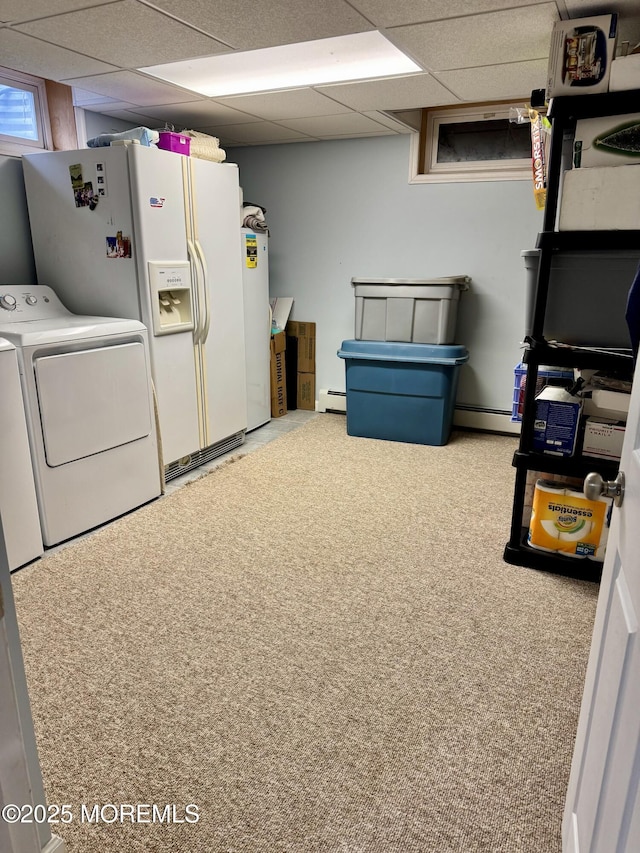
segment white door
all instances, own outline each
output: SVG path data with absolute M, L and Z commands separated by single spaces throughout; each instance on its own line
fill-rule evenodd
M 5 853 L 64 853 L 64 843 L 51 833 L 48 823 L 42 820 L 36 821 L 34 809 L 38 809 L 37 816 L 47 812 L 28 695 L 7 555 L 0 515 L 0 852 Z M 17 820 L 18 814 L 13 806 L 19 806 L 24 822 Z
M 640 606 L 640 369 L 636 374 L 620 468 L 625 477 L 625 489 L 621 505 L 614 508 L 599 597 L 563 822 L 563 853 L 637 853 L 640 849 L 640 647 L 639 628 Z

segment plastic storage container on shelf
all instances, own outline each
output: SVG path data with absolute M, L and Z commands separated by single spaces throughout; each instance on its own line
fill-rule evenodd
M 540 392 L 546 385 L 554 385 L 564 387 L 568 387 L 573 383 L 574 373 L 572 369 L 547 365 L 539 365 L 536 384 L 536 393 Z M 519 363 L 514 369 L 514 381 L 511 422 L 521 422 L 523 410 L 527 371 L 527 366 L 523 363 Z
M 369 279 L 351 278 L 356 302 L 355 309 L 355 340 L 365 340 L 435 344 L 453 344 L 455 340 L 458 304 L 461 291 L 468 289 L 471 279 L 467 276 L 448 277 L 422 280 L 402 279 Z
M 348 340 L 343 342 L 337 356 L 345 360 L 346 386 L 347 430 L 348 435 L 428 445 L 445 445 L 450 437 L 460 366 L 470 358 L 464 346 Z
M 159 136 L 158 147 L 162 149 L 167 150 L 189 156 L 190 152 L 191 141 L 189 137 L 174 132 L 166 131 L 160 131 Z
M 557 340 L 572 345 L 585 346 L 627 348 L 631 346 L 625 315 L 628 293 L 640 261 L 640 247 L 632 251 L 610 250 L 557 251 L 552 256 L 544 318 L 543 334 L 546 340 Z M 525 335 L 532 335 L 535 303 L 537 299 L 537 282 L 541 249 L 531 249 L 520 252 L 524 262 L 526 279 L 526 310 Z M 594 306 L 603 305 L 606 300 L 606 310 L 594 310 Z

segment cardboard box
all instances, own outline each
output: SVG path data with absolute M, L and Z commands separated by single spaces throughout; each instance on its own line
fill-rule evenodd
M 584 399 L 584 414 L 591 415 L 600 418 L 616 421 L 626 422 L 628 415 L 630 400 L 630 394 L 623 392 L 604 389 L 597 389 L 592 392 L 592 397 Z
M 578 120 L 575 132 L 573 162 L 574 167 L 615 166 L 640 164 L 640 113 L 633 113 Z
M 625 432 L 626 424 L 608 419 L 590 416 L 586 420 L 582 454 L 586 456 L 605 459 L 619 460 L 621 458 L 622 448 Z
M 614 59 L 617 33 L 617 13 L 612 14 L 578 19 L 556 21 L 552 32 L 548 66 L 546 94 L 547 100 L 555 96 L 589 94 L 608 91 L 611 68 Z
M 572 456 L 575 451 L 579 420 L 582 408 L 582 402 L 581 398 L 573 396 L 566 390 L 558 387 L 547 386 L 536 398 L 536 415 L 534 425 L 533 447 L 534 451 L 561 456 Z
M 315 410 L 315 373 L 305 373 L 297 372 L 297 408 L 304 410 Z
M 285 361 L 286 343 L 286 337 L 283 331 L 271 336 L 270 348 L 271 346 L 270 368 L 271 384 L 271 414 L 273 418 L 281 417 L 287 413 L 286 378 L 286 365 Z
M 286 334 L 286 368 L 287 406 L 288 412 L 298 408 L 297 399 L 298 399 L 297 380 L 297 368 L 298 338 Z
M 559 230 L 619 230 L 638 229 L 640 225 L 640 169 L 637 164 L 574 169 L 565 172 L 564 175 L 560 207 Z
M 610 79 L 609 84 L 609 91 L 617 91 L 635 89 L 640 89 L 640 53 L 635 53 L 622 57 L 618 57 L 612 62 Z
M 270 299 L 270 305 L 273 321 L 279 330 L 284 330 L 288 321 L 289 316 L 291 312 L 294 300 L 292 297 L 279 297 Z
M 287 335 L 298 339 L 298 351 L 296 371 L 300 373 L 315 373 L 316 333 L 316 326 L 315 322 L 290 321 L 286 325 L 286 333 Z

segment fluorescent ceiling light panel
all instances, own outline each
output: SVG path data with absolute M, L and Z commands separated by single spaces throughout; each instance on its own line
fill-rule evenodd
M 423 70 L 377 31 L 349 35 L 244 52 L 234 52 L 141 68 L 140 71 L 208 97 L 215 97 L 277 90 L 348 81 L 404 75 Z

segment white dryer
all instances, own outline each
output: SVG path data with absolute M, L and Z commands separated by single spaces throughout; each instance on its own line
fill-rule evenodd
M 14 344 L 17 350 L 43 542 L 47 547 L 85 532 L 158 497 L 162 489 L 148 350 L 147 330 L 139 321 L 72 315 L 48 286 L 0 285 L 0 335 Z
M 4 451 L 0 456 L 0 516 L 9 569 L 13 570 L 34 560 L 43 553 L 43 546 L 21 386 L 16 349 L 9 341 L 0 338 L 0 387 L 2 391 L 0 399 L 0 430 Z

